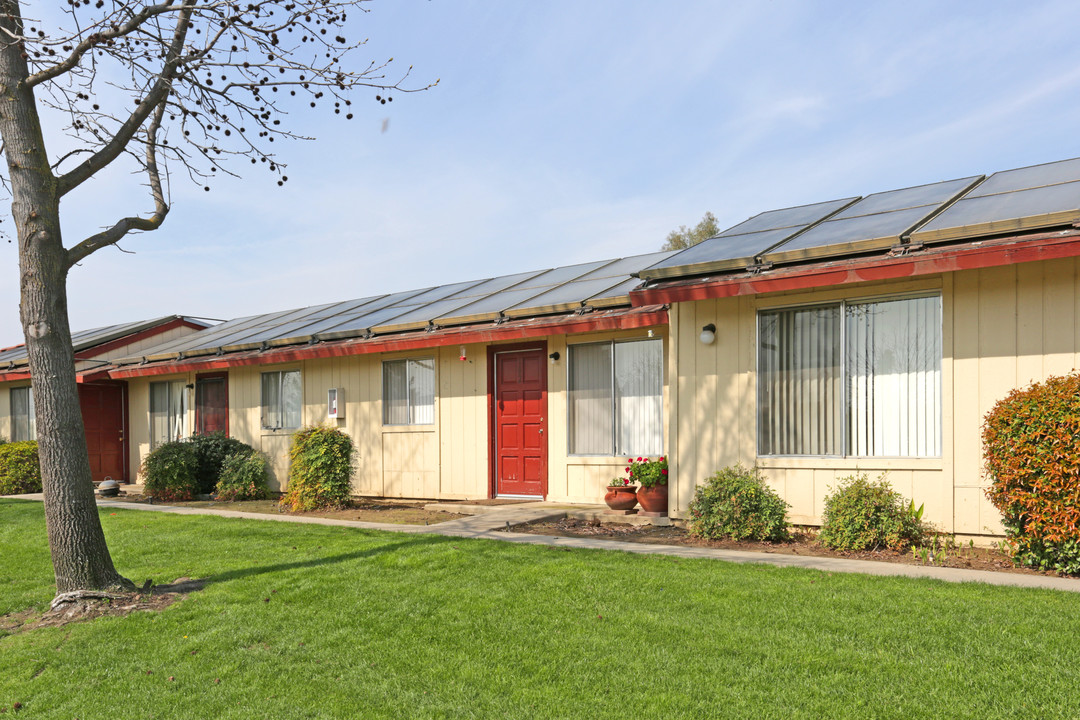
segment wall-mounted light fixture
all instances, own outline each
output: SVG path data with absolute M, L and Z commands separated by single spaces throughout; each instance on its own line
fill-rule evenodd
M 716 330 L 715 324 L 709 323 L 703 327 L 699 336 L 700 342 L 706 345 L 712 345 L 716 338 L 715 334 Z
M 650 329 L 647 332 L 647 337 L 649 338 L 653 338 L 654 336 L 654 330 Z
M 555 364 L 560 358 L 560 354 L 557 350 L 548 355 L 550 360 L 551 364 Z

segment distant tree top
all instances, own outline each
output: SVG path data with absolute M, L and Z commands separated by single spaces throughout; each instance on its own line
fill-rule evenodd
M 679 250 L 690 247 L 719 234 L 720 230 L 717 219 L 711 212 L 706 212 L 700 222 L 692 228 L 683 225 L 668 235 L 664 244 L 660 250 L 664 251 Z

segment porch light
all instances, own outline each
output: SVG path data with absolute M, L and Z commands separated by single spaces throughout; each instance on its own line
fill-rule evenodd
M 713 344 L 715 340 L 716 325 L 712 323 L 703 326 L 699 339 L 702 344 L 709 345 Z
M 549 354 L 549 358 L 551 362 L 551 364 L 555 364 L 560 358 L 560 352 L 556 351 Z

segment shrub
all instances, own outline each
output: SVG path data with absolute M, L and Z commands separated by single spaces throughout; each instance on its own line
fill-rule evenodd
M 253 450 L 236 452 L 227 456 L 224 460 L 215 491 L 216 497 L 221 500 L 230 501 L 264 499 L 270 494 L 267 485 L 268 476 L 267 459 L 262 453 Z
M 306 511 L 315 509 L 347 506 L 351 498 L 351 480 L 354 450 L 352 439 L 340 430 L 324 427 L 310 427 L 298 431 L 293 437 L 293 442 L 290 452 L 290 467 L 287 491 L 281 500 L 281 505 L 294 511 Z
M 930 529 L 921 522 L 922 507 L 917 510 L 892 488 L 883 475 L 871 482 L 864 473 L 842 479 L 839 484 L 825 499 L 823 523 L 818 539 L 827 547 L 843 550 L 874 550 L 884 548 L 900 551 L 911 544 L 918 544 Z
M 689 532 L 694 536 L 711 539 L 729 537 L 737 540 L 746 539 L 780 541 L 788 539 L 786 512 L 788 505 L 766 483 L 758 468 L 747 469 L 739 464 L 718 471 L 697 488 L 690 506 Z
M 197 460 L 197 472 L 198 492 L 204 494 L 212 493 L 220 478 L 223 464 L 227 456 L 238 453 L 250 453 L 255 452 L 254 448 L 234 438 L 229 437 L 220 431 L 207 435 L 195 435 L 188 442 L 195 448 Z
M 162 444 L 148 454 L 143 462 L 142 469 L 145 479 L 145 494 L 154 498 L 168 501 L 191 500 L 199 494 L 198 471 L 198 455 L 194 445 L 186 441 L 171 441 Z
M 25 441 L 6 443 L 0 442 L 0 495 L 34 493 L 42 491 L 42 481 L 40 471 L 37 441 Z
M 985 493 L 1002 514 L 1008 547 L 1015 561 L 1023 565 L 1070 574 L 1080 573 L 1080 441 L 1080 376 L 1076 372 L 1064 377 L 1054 377 L 1013 392 L 997 403 L 985 417 L 982 434 L 986 468 L 992 482 Z

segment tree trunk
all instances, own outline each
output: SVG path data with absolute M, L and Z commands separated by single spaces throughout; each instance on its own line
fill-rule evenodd
M 0 0 L 0 115 L 0 128 L 11 186 L 13 219 L 19 247 L 20 281 L 20 318 L 27 344 L 34 397 L 47 529 L 58 593 L 88 589 L 133 588 L 132 584 L 115 571 L 104 537 L 96 506 L 78 394 L 66 299 L 67 254 L 61 239 L 57 182 L 50 169 L 33 92 L 24 85 L 29 72 L 21 43 L 8 41 L 23 34 L 17 0 Z

